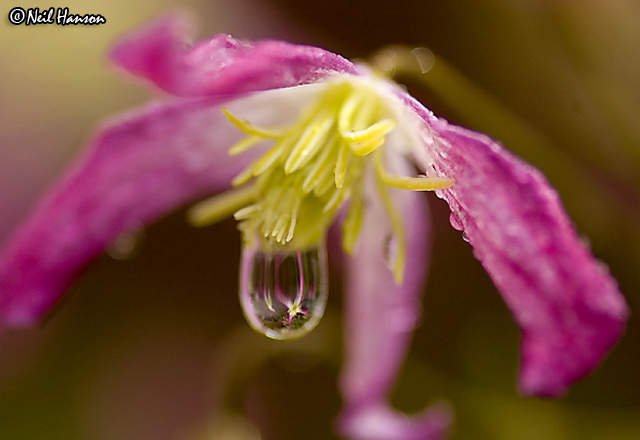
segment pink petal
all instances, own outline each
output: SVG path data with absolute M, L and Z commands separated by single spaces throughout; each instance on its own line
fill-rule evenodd
M 597 367 L 622 334 L 628 313 L 626 304 L 614 280 L 581 242 L 562 207 L 558 194 L 553 190 L 539 171 L 517 159 L 488 137 L 434 118 L 414 102 L 413 106 L 428 124 L 435 141 L 430 148 L 434 161 L 432 172 L 436 175 L 455 178 L 456 185 L 439 193 L 449 204 L 452 211 L 451 222 L 455 228 L 464 231 L 478 258 L 492 278 L 522 330 L 522 345 L 520 387 L 522 393 L 553 397 L 563 394 L 569 386 Z
M 451 410 L 447 404 L 435 404 L 418 415 L 408 416 L 393 410 L 384 404 L 373 403 L 362 407 L 349 410 L 341 416 L 341 429 L 343 434 L 352 440 L 434 440 L 447 438 L 452 420 Z
M 346 408 L 341 418 L 341 431 L 352 439 L 433 439 L 442 437 L 448 426 L 450 417 L 446 411 L 430 410 L 410 418 L 389 408 L 387 399 L 408 349 L 413 330 L 420 323 L 421 309 L 421 296 L 428 266 L 428 208 L 424 194 L 401 190 L 390 189 L 392 198 L 404 221 L 407 240 L 407 267 L 402 285 L 397 285 L 388 265 L 384 250 L 390 246 L 391 231 L 386 212 L 378 196 L 375 185 L 371 177 L 366 185 L 367 196 L 364 227 L 353 256 L 347 260 L 346 278 L 347 276 L 345 327 L 346 360 L 341 379 L 341 387 Z M 390 170 L 405 174 L 409 171 L 406 163 L 387 163 Z
M 192 96 L 209 96 L 241 93 L 288 87 L 316 82 L 326 76 L 335 73 L 357 73 L 357 69 L 351 62 L 337 55 L 319 48 L 267 40 L 256 42 L 241 41 L 224 34 L 219 34 L 190 48 L 186 44 L 192 26 L 184 16 L 169 16 L 133 32 L 122 40 L 112 51 L 111 58 L 118 65 L 130 73 L 150 80 L 157 86 L 173 94 Z
M 247 155 L 231 157 L 225 151 L 242 134 L 225 119 L 217 102 L 210 100 L 191 100 L 168 105 L 154 104 L 111 121 L 104 125 L 90 143 L 84 153 L 71 167 L 12 238 L 0 259 L 0 321 L 8 325 L 29 325 L 38 321 L 60 298 L 79 273 L 114 240 L 121 234 L 149 223 L 183 204 L 225 189 L 230 179 L 246 165 Z

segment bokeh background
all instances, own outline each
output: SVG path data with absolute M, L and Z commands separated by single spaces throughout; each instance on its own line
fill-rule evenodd
M 640 3 L 635 0 L 469 0 L 345 1 L 301 2 L 293 0 L 144 0 L 47 1 L 33 0 L 27 3 L 2 1 L 0 31 L 0 241 L 4 242 L 46 187 L 74 156 L 100 118 L 146 102 L 155 92 L 123 78 L 105 64 L 105 53 L 114 38 L 158 15 L 179 8 L 190 10 L 200 23 L 199 39 L 220 31 L 247 38 L 281 38 L 320 46 L 362 60 L 389 43 L 429 47 L 441 61 L 424 84 L 411 77 L 403 78 L 414 94 L 442 117 L 487 132 L 544 171 L 559 192 L 580 233 L 617 278 L 634 311 L 639 304 L 640 227 Z M 341 406 L 336 381 L 341 363 L 342 297 L 339 268 L 333 267 L 328 315 L 316 332 L 301 342 L 277 343 L 253 333 L 244 323 L 236 296 L 240 241 L 232 220 L 203 230 L 188 227 L 182 210 L 145 229 L 128 255 L 123 246 L 100 258 L 72 288 L 65 303 L 39 328 L 0 335 L 0 439 L 174 440 L 231 439 L 312 439 L 337 439 L 332 426 Z M 433 255 L 422 320 L 392 400 L 403 411 L 417 411 L 433 401 L 446 400 L 455 408 L 456 422 L 452 438 L 482 440 L 640 439 L 640 330 L 633 315 L 624 338 L 600 369 L 573 387 L 567 398 L 557 401 L 521 398 L 516 391 L 519 333 L 502 301 L 468 246 L 450 226 L 445 203 L 431 196 L 434 227 Z M 6 16 L 12 7 L 67 7 L 75 14 L 103 14 L 108 22 L 98 27 L 12 26 Z M 446 65 L 456 70 L 456 75 L 437 70 Z

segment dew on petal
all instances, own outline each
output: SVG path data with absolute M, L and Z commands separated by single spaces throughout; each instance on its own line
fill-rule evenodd
M 463 231 L 463 225 L 460 220 L 458 216 L 454 213 L 450 213 L 450 223 L 453 228 L 459 231 Z
M 106 247 L 106 253 L 112 258 L 116 260 L 129 260 L 137 256 L 142 246 L 143 241 L 144 243 L 145 232 L 144 228 L 140 226 L 131 229 L 121 234 Z
M 610 273 L 610 269 L 608 265 L 603 261 L 601 260 L 597 260 L 596 263 L 598 268 L 602 274 L 609 275 Z
M 305 335 L 317 326 L 324 312 L 328 294 L 327 271 L 327 256 L 323 245 L 301 251 L 285 252 L 265 252 L 257 245 L 253 248 L 244 248 L 242 257 L 239 295 L 244 314 L 250 325 L 257 331 L 273 339 L 284 340 L 298 338 Z
M 385 237 L 383 249 L 383 255 L 386 267 L 393 271 L 394 266 L 397 256 L 398 250 L 396 238 L 393 234 L 390 234 Z

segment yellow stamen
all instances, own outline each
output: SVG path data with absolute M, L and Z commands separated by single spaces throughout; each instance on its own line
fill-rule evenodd
M 190 208 L 187 214 L 188 221 L 194 226 L 199 227 L 207 226 L 222 220 L 230 216 L 241 208 L 245 207 L 253 202 L 257 195 L 256 187 L 250 186 L 230 190 L 199 203 Z
M 275 131 L 257 128 L 247 120 L 237 117 L 226 108 L 222 108 L 222 111 L 227 119 L 234 125 L 242 131 L 250 135 L 257 136 L 264 138 L 271 138 L 275 139 L 281 136 L 281 133 Z
M 373 138 L 364 140 L 363 142 L 355 143 L 350 144 L 351 149 L 356 155 L 360 156 L 364 156 L 374 151 L 383 145 L 386 139 L 383 137 L 375 137 Z
M 291 141 L 286 139 L 279 142 L 268 152 L 260 159 L 253 164 L 252 168 L 254 176 L 258 176 L 273 166 L 280 158 L 286 151 Z
M 353 252 L 363 224 L 364 216 L 363 204 L 359 199 L 359 194 L 352 198 L 347 215 L 342 225 L 342 245 L 344 250 L 347 255 L 351 255 Z
M 351 192 L 351 188 L 344 188 L 343 190 L 334 192 L 329 200 L 326 204 L 323 209 L 323 213 L 325 214 L 334 210 L 345 200 L 350 196 Z
M 251 216 L 260 211 L 259 206 L 253 204 L 248 206 L 247 206 L 236 211 L 234 215 L 233 215 L 235 220 L 240 221 L 245 220 L 251 218 Z
M 390 269 L 392 270 L 396 284 L 401 285 L 403 280 L 406 262 L 406 236 L 403 221 L 392 200 L 386 186 L 380 178 L 375 178 L 378 194 L 384 206 L 391 225 L 392 232 L 396 245 L 396 249 L 392 257 L 390 254 L 387 258 L 394 258 L 388 263 L 391 265 Z
M 341 108 L 338 117 L 338 126 L 340 133 L 348 133 L 355 130 L 360 130 L 369 118 L 370 120 L 372 112 L 378 107 L 375 105 L 366 105 L 369 93 L 367 91 L 357 90 L 348 96 Z
M 235 187 L 243 185 L 250 181 L 254 176 L 253 169 L 253 167 L 248 167 L 241 172 L 232 179 L 231 184 Z
M 410 177 L 397 175 L 388 173 L 384 167 L 383 163 L 382 154 L 376 154 L 374 159 L 377 173 L 380 179 L 385 185 L 402 189 L 417 191 L 430 191 L 448 188 L 455 184 L 455 180 L 448 178 L 434 178 L 425 176 L 417 177 Z
M 383 119 L 364 129 L 355 131 L 341 132 L 344 139 L 350 142 L 355 142 L 359 143 L 364 142 L 372 138 L 378 138 L 383 137 L 390 133 L 396 126 L 395 120 L 387 119 Z
M 264 138 L 257 135 L 252 135 L 240 141 L 234 145 L 229 149 L 229 155 L 234 156 L 242 153 L 254 147 L 265 141 Z
M 302 184 L 302 188 L 305 193 L 307 193 L 319 186 L 322 182 L 323 171 L 330 170 L 330 164 L 332 160 L 332 154 L 334 150 L 334 146 L 338 140 L 338 136 L 334 133 L 332 137 L 328 141 L 310 169 Z M 325 174 L 331 174 L 329 172 Z
M 339 151 L 338 156 L 336 163 L 334 172 L 335 178 L 335 186 L 337 189 L 341 189 L 343 185 L 347 166 L 347 162 L 349 150 L 346 144 L 343 144 Z
M 333 118 L 321 114 L 320 119 L 305 129 L 297 144 L 295 145 L 284 166 L 285 173 L 290 174 L 296 171 L 311 160 L 315 154 L 321 147 L 326 145 L 326 139 L 328 134 L 334 123 Z

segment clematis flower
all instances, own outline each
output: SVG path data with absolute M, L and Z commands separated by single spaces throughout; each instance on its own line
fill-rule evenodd
M 198 202 L 189 213 L 192 224 L 206 225 L 233 214 L 238 221 L 244 244 L 240 273 L 240 297 L 247 320 L 257 330 L 277 340 L 301 336 L 317 324 L 326 303 L 326 234 L 333 222 L 341 224 L 346 276 L 345 365 L 340 384 L 346 406 L 340 424 L 343 433 L 353 439 L 427 439 L 444 437 L 451 419 L 447 408 L 436 406 L 410 418 L 391 409 L 386 401 L 420 315 L 420 299 L 428 263 L 429 219 L 426 201 L 420 191 L 433 190 L 450 205 L 452 226 L 464 232 L 476 255 L 494 281 L 522 331 L 520 390 L 527 395 L 557 396 L 597 366 L 622 334 L 628 311 L 615 282 L 581 243 L 555 192 L 539 171 L 511 155 L 489 137 L 451 124 L 435 116 L 401 88 L 367 68 L 321 49 L 274 41 L 246 42 L 222 34 L 187 48 L 184 41 L 189 27 L 183 18 L 169 17 L 137 31 L 117 44 L 110 58 L 127 73 L 146 79 L 173 97 L 118 116 L 102 125 L 79 158 L 48 193 L 8 243 L 0 258 L 0 321 L 4 327 L 36 324 L 60 299 L 84 268 L 119 236 L 155 220 L 182 205 Z

